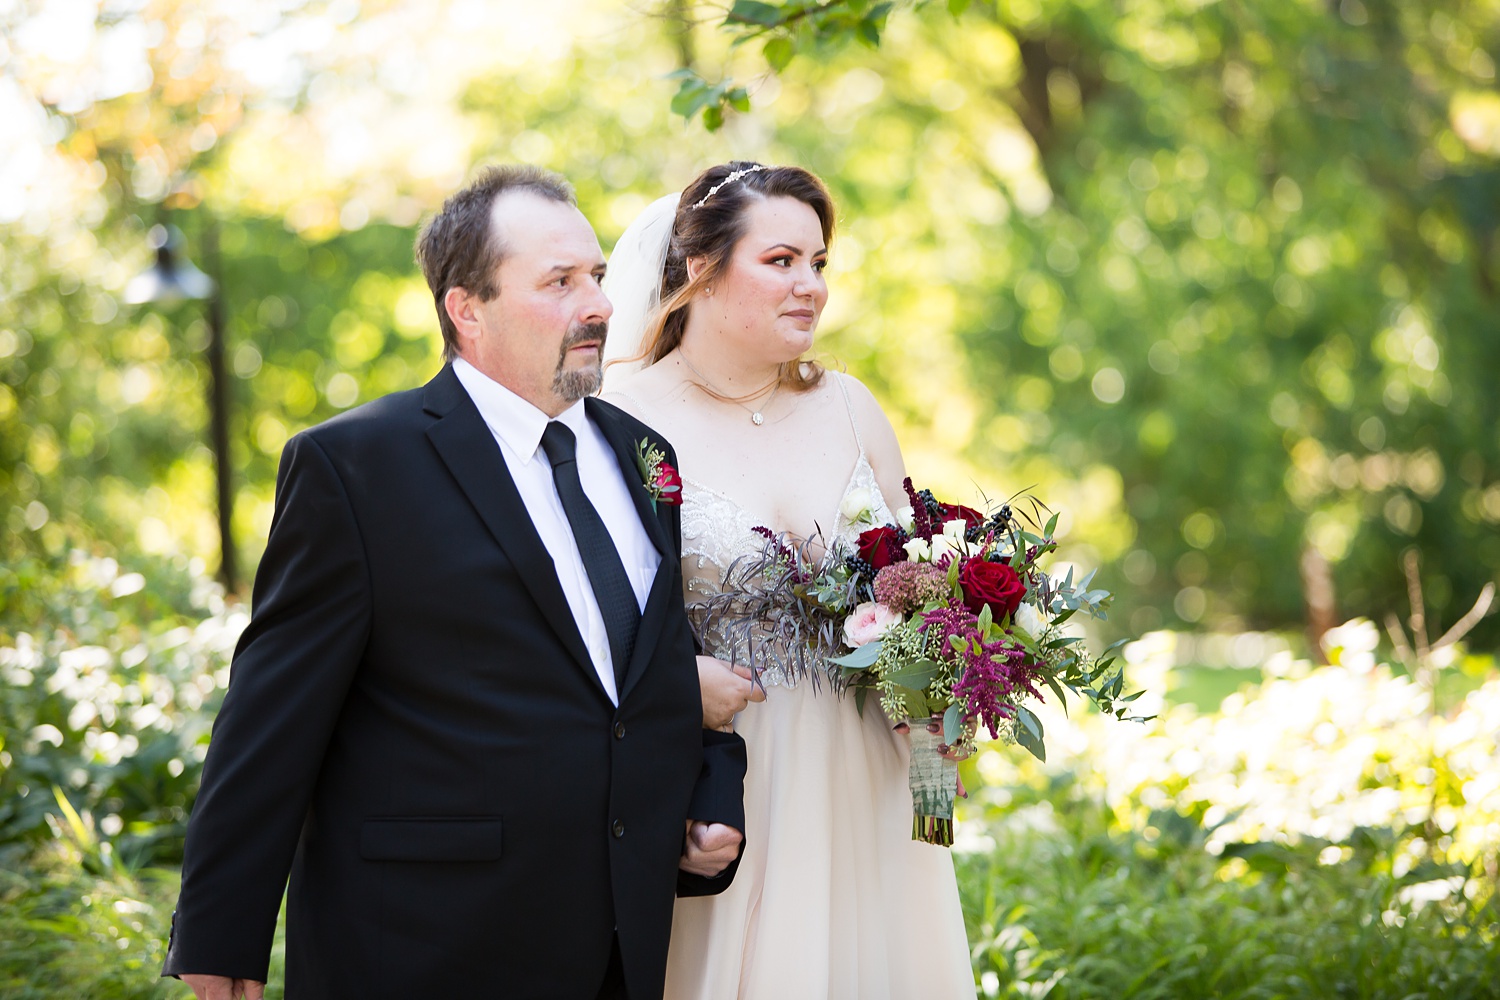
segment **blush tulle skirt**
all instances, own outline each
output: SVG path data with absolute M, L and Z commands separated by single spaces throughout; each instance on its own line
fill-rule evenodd
M 734 883 L 721 895 L 676 901 L 666 989 L 666 1000 L 965 1000 L 976 995 L 950 850 L 913 841 L 906 737 L 894 734 L 872 698 L 861 718 L 850 698 L 841 698 L 805 680 L 794 688 L 770 687 L 765 703 L 752 705 L 735 720 L 750 756 L 746 781 L 747 845 Z

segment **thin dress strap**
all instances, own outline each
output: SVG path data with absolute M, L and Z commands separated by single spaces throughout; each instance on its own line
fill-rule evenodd
M 842 373 L 833 373 L 835 381 L 844 397 L 852 431 L 861 455 L 865 453 L 854 412 L 845 381 L 846 376 Z

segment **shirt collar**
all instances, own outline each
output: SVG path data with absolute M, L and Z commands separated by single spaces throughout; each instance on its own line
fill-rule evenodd
M 556 419 L 570 428 L 580 438 L 588 425 L 583 401 L 579 400 L 555 418 L 550 418 L 536 406 L 486 375 L 462 358 L 457 358 L 451 363 L 455 374 L 475 404 L 486 424 L 501 443 L 523 462 L 530 462 L 539 450 L 542 435 L 550 419 Z

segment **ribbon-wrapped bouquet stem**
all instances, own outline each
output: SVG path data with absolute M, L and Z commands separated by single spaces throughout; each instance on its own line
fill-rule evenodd
M 1093 573 L 1075 581 L 1071 568 L 1060 580 L 1041 569 L 1040 561 L 1055 550 L 1056 514 L 1041 525 L 1020 519 L 1008 504 L 987 516 L 971 508 L 944 503 L 904 482 L 909 505 L 897 512 L 895 524 L 874 524 L 869 510 L 843 512 L 852 521 L 871 524 L 851 551 L 839 543 L 827 548 L 762 529 L 764 551 L 731 565 L 719 594 L 697 605 L 695 621 L 724 648 L 745 652 L 758 669 L 769 663 L 793 675 L 827 676 L 839 690 L 851 691 L 861 712 L 872 691 L 892 724 L 908 726 L 912 735 L 913 838 L 930 843 L 952 845 L 957 759 L 971 752 L 981 726 L 994 738 L 1013 741 L 1045 760 L 1043 724 L 1025 704 L 1050 689 L 1065 707 L 1067 690 L 1087 697 L 1103 712 L 1125 720 L 1138 693 L 1123 694 L 1123 672 L 1112 655 L 1120 642 L 1094 656 L 1075 627 L 1077 616 L 1103 620 L 1112 595 L 1091 586 Z

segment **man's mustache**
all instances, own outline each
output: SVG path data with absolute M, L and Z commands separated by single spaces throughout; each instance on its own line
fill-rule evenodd
M 600 348 L 601 353 L 607 337 L 607 323 L 599 322 L 577 326 L 569 331 L 565 337 L 560 349 L 560 364 L 570 350 L 584 343 L 597 342 Z

